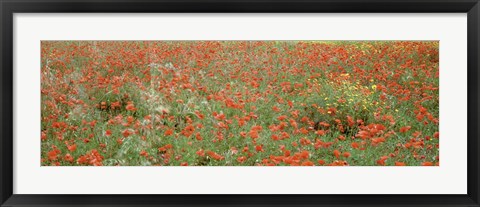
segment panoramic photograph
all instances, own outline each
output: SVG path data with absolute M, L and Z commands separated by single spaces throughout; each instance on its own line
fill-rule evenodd
M 439 41 L 195 41 L 41 41 L 41 161 L 41 166 L 371 166 L 439 166 L 439 75 Z

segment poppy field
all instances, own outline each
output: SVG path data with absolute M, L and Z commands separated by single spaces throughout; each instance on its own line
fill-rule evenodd
M 41 41 L 41 166 L 439 166 L 439 41 Z

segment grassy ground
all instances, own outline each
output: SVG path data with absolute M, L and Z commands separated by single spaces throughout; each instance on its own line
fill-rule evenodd
M 41 165 L 79 165 L 144 166 L 148 165 L 231 166 L 284 165 L 344 165 L 365 166 L 388 165 L 439 165 L 439 75 L 438 42 L 383 42 L 361 41 L 312 42 L 284 41 L 165 41 L 148 42 L 126 41 L 93 42 L 83 41 L 43 41 L 42 46 L 42 104 Z

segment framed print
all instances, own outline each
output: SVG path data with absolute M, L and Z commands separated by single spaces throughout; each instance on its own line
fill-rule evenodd
M 182 206 L 274 206 L 343 206 L 388 205 L 415 206 L 420 205 L 479 206 L 478 153 L 478 48 L 479 1 L 378 1 L 349 0 L 333 2 L 318 0 L 296 2 L 277 0 L 239 1 L 128 1 L 1 1 L 2 31 L 1 132 L 1 206 L 115 206 L 119 205 Z

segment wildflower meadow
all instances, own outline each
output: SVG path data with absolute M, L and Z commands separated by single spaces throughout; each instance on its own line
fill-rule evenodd
M 41 166 L 439 166 L 439 41 L 41 41 L 41 133 Z

